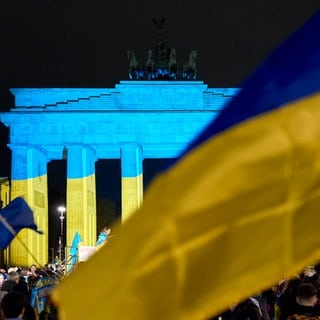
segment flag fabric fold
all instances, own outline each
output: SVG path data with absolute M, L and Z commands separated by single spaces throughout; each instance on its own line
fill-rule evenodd
M 106 314 L 109 319 L 125 320 L 173 319 L 203 320 L 217 314 L 233 304 L 273 285 L 282 278 L 292 276 L 320 257 L 320 238 L 318 218 L 320 203 L 320 44 L 317 37 L 320 31 L 320 15 L 317 14 L 264 61 L 244 84 L 240 92 L 205 131 L 191 144 L 189 149 L 169 169 L 158 176 L 147 190 L 142 207 L 123 224 L 113 228 L 115 235 L 101 250 L 69 277 L 65 278 L 53 294 L 62 320 L 77 320 L 85 313 L 93 320 L 102 319 Z M 107 280 L 100 286 L 102 272 Z
M 33 230 L 40 234 L 44 234 L 38 228 L 34 221 L 33 212 L 25 200 L 21 197 L 17 197 L 12 201 L 4 208 L 0 210 L 0 249 L 6 249 L 17 234 L 24 228 L 28 228 Z

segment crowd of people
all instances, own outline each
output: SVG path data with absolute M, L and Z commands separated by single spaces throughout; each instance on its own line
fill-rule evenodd
M 0 267 L 0 305 L 1 309 L 0 320 L 14 319 L 35 320 L 58 320 L 57 311 L 50 298 L 50 292 L 59 282 L 66 275 L 63 263 L 57 256 L 54 262 L 43 267 L 38 267 L 34 264 L 28 268 L 20 267 L 11 267 L 7 270 Z M 107 242 L 111 234 L 111 228 L 107 226 L 100 231 L 96 244 L 96 248 L 98 249 Z
M 284 279 L 271 288 L 255 295 L 239 303 L 229 306 L 228 310 L 217 316 L 210 319 L 213 320 L 320 320 L 320 264 L 308 267 L 301 273 L 290 279 Z
M 269 289 L 250 297 L 244 301 L 239 302 L 232 305 L 224 312 L 209 319 L 213 320 L 320 320 L 320 263 L 313 266 L 309 266 L 301 273 L 290 279 L 283 279 Z M 59 282 L 66 275 L 61 264 L 56 262 L 40 268 L 33 264 L 29 268 L 13 267 L 7 269 L 0 269 L 0 305 L 1 311 L 0 320 L 14 319 L 35 320 L 58 320 L 58 315 L 57 310 L 50 299 L 50 292 Z M 99 247 L 107 242 L 110 236 L 111 230 L 108 226 L 101 230 L 95 247 Z
M 213 320 L 305 320 L 309 319 L 320 320 L 320 265 L 306 268 L 302 273 L 291 279 L 284 279 L 271 288 L 255 295 L 246 300 L 231 306 L 227 310 L 221 314 L 210 319 Z M 2 319 L 18 318 L 28 320 L 58 320 L 57 311 L 50 299 L 50 291 L 64 275 L 59 268 L 54 268 L 54 265 L 49 265 L 44 268 L 38 268 L 33 264 L 29 269 L 19 268 L 0 269 L 0 303 L 2 314 Z
M 53 288 L 60 280 L 64 275 L 59 266 L 49 265 L 40 268 L 35 265 L 31 265 L 30 268 L 11 267 L 7 270 L 2 268 L 0 271 L 0 292 L 1 320 L 6 319 L 43 320 L 52 320 L 57 319 L 57 310 L 51 302 L 50 299 L 50 292 Z

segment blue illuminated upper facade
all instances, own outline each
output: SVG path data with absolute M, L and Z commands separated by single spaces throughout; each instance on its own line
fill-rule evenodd
M 83 145 L 90 148 L 97 159 L 109 159 L 120 158 L 121 145 L 136 144 L 141 147 L 143 158 L 171 158 L 176 157 L 185 149 L 187 145 L 223 108 L 226 102 L 235 95 L 238 89 L 232 88 L 210 88 L 201 81 L 122 81 L 113 88 L 23 88 L 10 90 L 15 98 L 15 105 L 8 113 L 0 113 L 0 121 L 10 128 L 10 149 L 23 145 L 29 148 L 40 148 L 46 155 L 48 161 L 62 159 L 64 150 L 73 145 Z

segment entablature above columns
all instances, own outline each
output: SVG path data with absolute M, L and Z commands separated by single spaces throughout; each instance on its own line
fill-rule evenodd
M 125 143 L 136 143 L 140 145 L 145 157 L 155 158 L 160 157 L 168 158 L 177 156 L 196 135 L 210 122 L 218 115 L 225 104 L 239 90 L 234 88 L 209 88 L 201 81 L 122 81 L 113 89 L 90 89 L 82 88 L 66 89 L 62 88 L 44 89 L 11 89 L 15 97 L 15 107 L 6 113 L 0 113 L 0 121 L 10 128 L 10 140 L 11 148 L 15 145 L 25 145 L 31 147 L 41 146 L 47 153 L 48 160 L 64 159 L 64 147 L 74 144 L 91 146 L 97 158 L 120 158 L 121 145 Z
M 138 142 L 142 144 L 155 143 L 180 143 L 189 140 L 214 118 L 218 114 L 213 112 L 168 112 L 161 111 L 157 112 L 124 112 L 102 113 L 63 113 L 47 115 L 33 113 L 21 118 L 21 115 L 15 118 L 13 113 L 6 114 L 12 118 L 8 120 L 12 123 L 10 134 L 11 144 L 50 145 L 77 143 L 81 143 L 90 145 L 95 144 L 118 144 L 125 141 L 134 142 Z

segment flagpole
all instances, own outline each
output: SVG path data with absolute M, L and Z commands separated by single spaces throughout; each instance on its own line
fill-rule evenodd
M 59 257 L 60 263 L 62 263 L 62 259 L 63 247 L 63 240 L 64 234 L 63 230 L 64 224 L 63 226 L 65 216 L 64 215 L 66 208 L 64 206 L 60 206 L 59 205 L 58 210 L 60 214 L 59 218 L 60 220 L 60 229 L 59 246 Z

